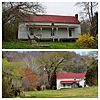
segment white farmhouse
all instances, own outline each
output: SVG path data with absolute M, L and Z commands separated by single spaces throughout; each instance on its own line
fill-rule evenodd
M 18 39 L 28 39 L 28 34 L 31 38 L 35 38 L 33 37 L 36 36 L 42 40 L 58 40 L 56 41 L 70 39 L 75 39 L 79 38 L 79 37 L 81 33 L 80 22 L 78 20 L 78 14 L 75 14 L 75 16 L 66 16 L 50 15 L 30 15 L 27 17 L 22 19 L 24 20 L 19 23 L 18 32 Z
M 85 85 L 85 73 L 58 73 L 56 76 L 57 89 L 70 88 L 84 87 Z

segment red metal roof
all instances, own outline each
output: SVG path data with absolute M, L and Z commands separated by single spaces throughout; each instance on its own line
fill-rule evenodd
M 68 78 L 84 78 L 85 77 L 85 73 L 59 73 L 57 74 L 56 75 L 57 79 Z
M 69 80 L 67 81 L 61 81 L 59 82 L 63 84 L 66 83 L 74 83 L 75 81 L 75 83 L 80 81 L 76 80 Z
M 29 16 L 26 20 L 26 21 L 37 22 L 49 22 L 56 23 L 54 22 L 58 23 L 62 23 L 73 24 L 79 24 L 79 23 L 78 19 L 74 16 L 66 16 L 52 15 L 33 15 Z

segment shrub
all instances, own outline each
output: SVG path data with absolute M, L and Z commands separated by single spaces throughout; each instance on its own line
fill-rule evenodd
M 97 48 L 97 39 L 94 39 L 96 38 L 92 36 L 88 33 L 89 34 L 84 34 L 79 37 L 80 38 L 76 40 L 77 44 L 81 46 L 81 47 L 90 48 Z

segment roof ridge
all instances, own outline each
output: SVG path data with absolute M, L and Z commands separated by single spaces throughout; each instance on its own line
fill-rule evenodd
M 74 17 L 76 16 L 72 16 L 62 15 L 51 15 L 41 14 L 37 14 L 35 15 L 31 15 L 34 16 L 55 16 L 59 17 L 57 16 L 61 17 L 59 16 L 64 17 Z
M 64 73 L 56 73 L 59 74 L 65 74 L 72 73 L 74 72 L 68 72 Z M 74 71 L 75 74 L 79 74 L 80 73 L 75 73 Z M 86 73 L 84 72 L 79 72 L 82 73 Z

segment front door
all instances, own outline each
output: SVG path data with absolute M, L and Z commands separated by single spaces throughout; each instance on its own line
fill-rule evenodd
M 73 37 L 73 34 L 74 28 L 69 28 L 69 38 Z

